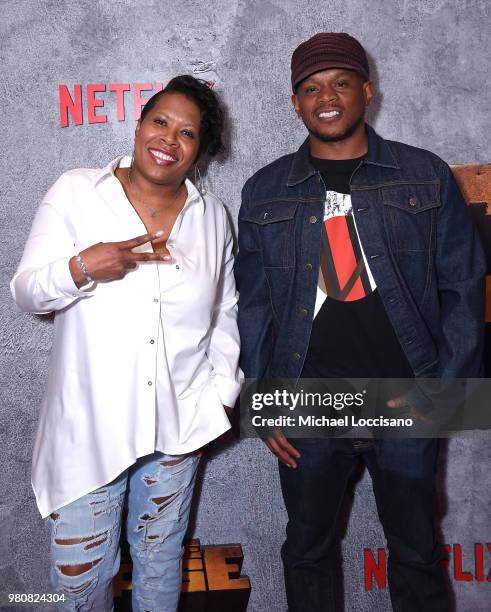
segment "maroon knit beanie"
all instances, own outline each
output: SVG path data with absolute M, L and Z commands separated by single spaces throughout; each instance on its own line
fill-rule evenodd
M 297 86 L 302 80 L 319 71 L 331 68 L 345 68 L 357 71 L 364 79 L 369 80 L 369 67 L 365 51 L 361 44 L 353 37 L 345 33 L 326 32 L 317 34 L 299 45 L 293 53 L 291 61 L 291 74 L 292 88 L 294 92 Z

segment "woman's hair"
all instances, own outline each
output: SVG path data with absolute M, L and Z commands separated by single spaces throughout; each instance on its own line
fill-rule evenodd
M 212 157 L 223 150 L 222 134 L 224 123 L 224 113 L 217 95 L 206 82 L 189 75 L 180 75 L 171 79 L 164 89 L 153 95 L 147 102 L 141 112 L 140 119 L 141 123 L 148 113 L 163 95 L 173 92 L 184 95 L 196 104 L 201 112 L 200 143 L 199 154 L 205 153 Z

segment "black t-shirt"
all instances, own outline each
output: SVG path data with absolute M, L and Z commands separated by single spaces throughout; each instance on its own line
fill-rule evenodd
M 349 193 L 350 177 L 363 158 L 347 160 L 327 160 L 311 158 L 312 164 L 321 174 L 326 186 L 326 197 L 321 252 L 321 262 L 315 316 L 308 350 L 302 376 L 310 378 L 338 378 L 342 377 L 361 378 L 371 377 L 390 378 L 413 378 L 413 372 L 402 350 L 381 300 L 361 247 L 351 209 L 351 199 Z

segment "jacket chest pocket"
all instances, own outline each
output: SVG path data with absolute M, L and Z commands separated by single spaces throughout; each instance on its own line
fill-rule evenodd
M 384 207 L 384 212 L 387 222 L 391 246 L 394 250 L 411 251 L 425 251 L 434 250 L 435 244 L 436 216 L 441 204 L 439 194 L 439 183 L 420 183 L 422 184 L 396 185 L 382 188 L 382 192 Z
M 254 225 L 258 234 L 261 246 L 264 268 L 286 268 L 295 266 L 295 215 L 298 204 L 297 202 L 275 202 L 256 205 L 249 210 L 244 217 L 244 221 Z

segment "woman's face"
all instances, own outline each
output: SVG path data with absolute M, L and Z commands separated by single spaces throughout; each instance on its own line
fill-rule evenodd
M 148 112 L 143 121 L 139 121 L 135 133 L 135 148 L 133 166 L 133 172 L 137 172 L 152 182 L 162 184 L 182 183 L 186 174 L 197 158 L 200 144 L 201 113 L 199 107 L 189 98 L 179 93 L 170 92 L 161 96 L 153 108 Z

